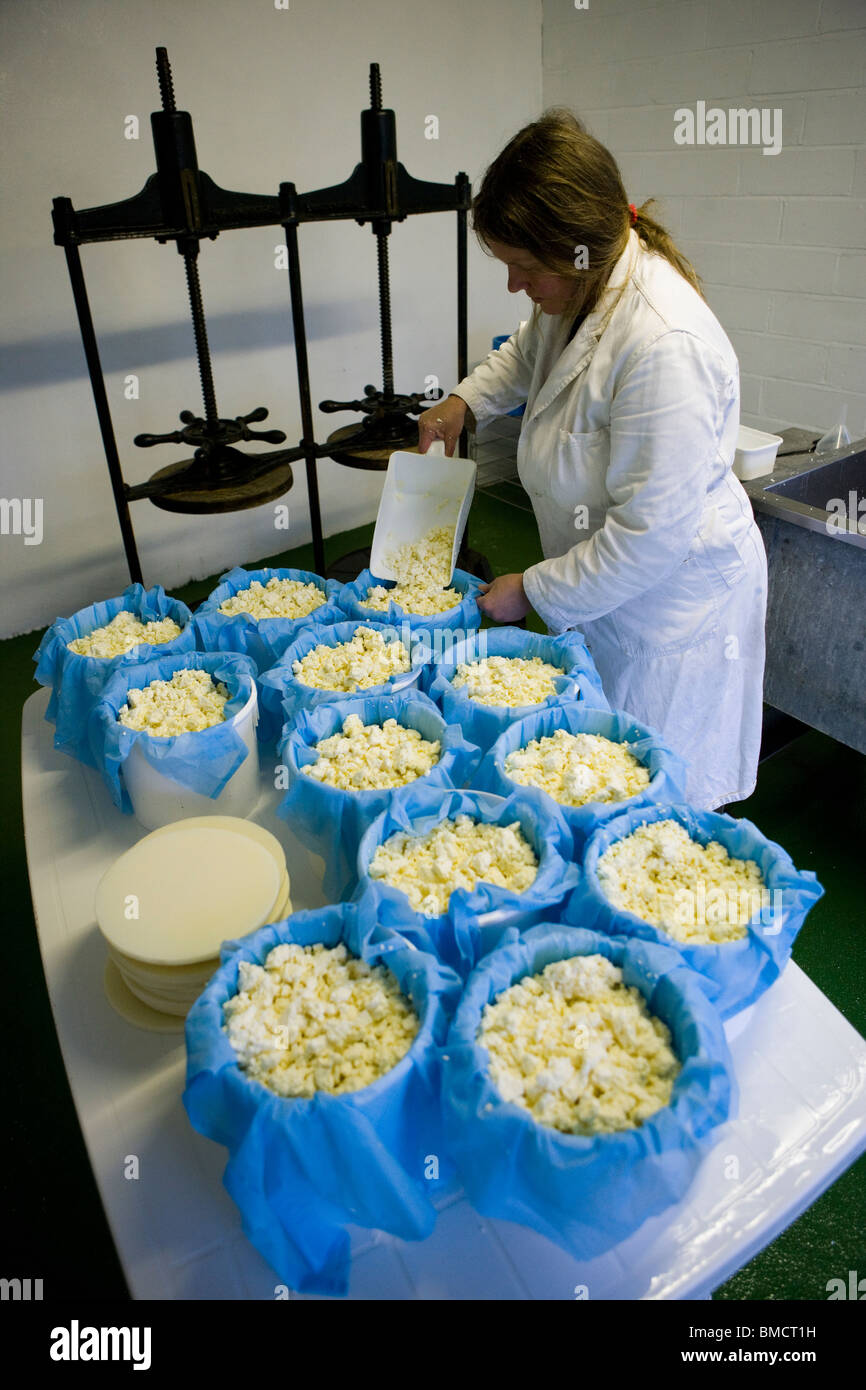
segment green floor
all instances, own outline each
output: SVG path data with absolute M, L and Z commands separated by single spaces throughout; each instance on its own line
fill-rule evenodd
M 31 656 L 42 634 L 0 642 L 0 689 L 6 718 L 0 727 L 0 786 L 5 832 L 0 839 L 10 966 L 4 1013 L 9 1048 L 3 1173 L 4 1276 L 43 1278 L 45 1297 L 126 1298 L 126 1289 L 89 1166 L 66 1081 L 45 988 L 31 910 L 20 804 L 20 707 L 33 689 Z M 827 893 L 810 914 L 795 946 L 793 958 L 858 1031 L 866 1036 L 866 914 L 863 909 L 862 868 L 866 838 L 866 758 L 813 731 L 761 766 L 756 794 L 736 808 L 787 849 L 798 867 L 815 870 Z M 769 1247 L 714 1295 L 724 1299 L 825 1299 L 827 1281 L 855 1269 L 866 1273 L 866 1160 L 865 1156 Z M 508 501 L 478 491 L 470 519 L 472 546 L 487 555 L 496 573 L 521 570 L 541 557 L 532 518 Z M 370 542 L 370 525 L 326 541 L 326 562 Z M 260 562 L 313 569 L 310 545 Z M 192 606 L 213 588 L 214 577 L 173 591 Z M 238 561 L 229 555 L 225 570 Z

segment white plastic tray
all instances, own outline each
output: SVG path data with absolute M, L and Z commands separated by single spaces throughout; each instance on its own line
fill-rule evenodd
M 866 1149 L 866 1043 L 796 966 L 791 964 L 762 1000 L 726 1025 L 740 1089 L 739 1117 L 725 1126 L 684 1199 L 599 1260 L 581 1265 L 550 1242 L 521 1226 L 479 1218 L 459 1191 L 441 1193 L 437 1226 L 426 1242 L 406 1243 L 377 1232 L 352 1230 L 351 1299 L 571 1299 L 585 1286 L 591 1299 L 704 1299 L 811 1204 Z M 47 690 L 31 695 L 23 710 L 22 767 L 25 830 L 32 893 L 44 968 L 64 1062 L 92 1166 L 131 1293 L 137 1299 L 274 1299 L 278 1278 L 243 1235 L 238 1211 L 221 1184 L 227 1151 L 193 1131 L 182 1105 L 186 1056 L 182 1038 L 145 1033 L 125 1024 L 109 1007 L 101 990 L 105 951 L 93 920 L 93 890 L 104 869 L 144 833 L 133 818 L 117 812 L 99 775 L 53 749 L 53 728 L 44 721 Z M 273 811 L 279 797 L 264 769 L 256 821 L 275 833 L 285 849 L 295 908 L 322 906 L 320 861 L 303 849 Z M 128 1154 L 139 1159 L 139 1179 L 123 1176 Z
M 434 441 L 424 455 L 405 451 L 391 453 L 377 516 L 371 550 L 370 568 L 375 578 L 393 580 L 398 577 L 388 559 L 399 546 L 419 541 L 434 528 L 454 525 L 455 531 L 448 582 L 453 574 L 475 487 L 476 465 L 472 460 L 457 457 L 445 458 L 443 441 Z

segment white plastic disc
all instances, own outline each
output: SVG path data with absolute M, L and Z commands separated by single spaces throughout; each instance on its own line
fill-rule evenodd
M 97 887 L 95 909 L 97 924 L 110 945 L 127 956 L 152 964 L 179 965 L 208 960 L 218 954 L 222 941 L 244 936 L 263 924 L 277 899 L 283 876 L 271 852 L 246 834 L 209 827 L 191 827 L 181 824 L 144 837 L 109 868 Z

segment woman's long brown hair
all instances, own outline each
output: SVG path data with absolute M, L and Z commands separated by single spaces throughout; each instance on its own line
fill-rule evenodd
M 582 318 L 593 309 L 626 243 L 632 219 L 620 171 L 611 152 L 590 134 L 570 110 L 553 107 L 517 133 L 488 168 L 472 205 L 472 225 L 484 249 L 491 240 L 530 252 L 549 272 L 574 280 L 575 291 L 562 319 Z M 701 294 L 700 279 L 690 262 L 683 256 L 664 227 L 648 214 L 656 200 L 649 198 L 637 210 L 636 231 L 649 250 L 665 258 Z M 586 269 L 575 268 L 577 248 L 585 248 Z

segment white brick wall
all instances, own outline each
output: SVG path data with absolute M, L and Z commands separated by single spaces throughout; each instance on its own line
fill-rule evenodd
M 543 0 L 543 96 L 545 105 L 569 105 L 617 156 L 631 201 L 657 197 L 663 219 L 703 278 L 707 298 L 731 338 L 740 359 L 742 422 L 771 429 L 794 425 L 827 429 L 845 412 L 852 438 L 866 433 L 866 0 L 649 0 L 584 0 L 585 10 L 570 0 Z M 782 149 L 773 156 L 749 146 L 676 145 L 674 112 L 702 101 L 709 107 L 781 110 Z

